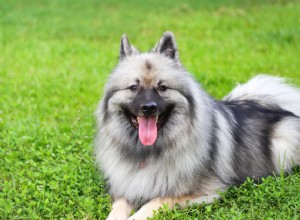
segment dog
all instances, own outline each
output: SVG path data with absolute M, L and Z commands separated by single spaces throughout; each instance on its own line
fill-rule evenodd
M 165 32 L 151 52 L 141 53 L 130 44 L 126 34 L 121 37 L 119 62 L 111 74 L 105 87 L 104 95 L 96 111 L 97 127 L 95 142 L 95 151 L 96 163 L 102 171 L 107 183 L 113 202 L 111 211 L 107 219 L 121 220 L 125 219 L 134 220 L 146 219 L 153 216 L 153 211 L 157 210 L 165 204 L 172 208 L 176 203 L 184 207 L 189 204 L 206 202 L 210 203 L 219 196 L 218 192 L 225 190 L 230 186 L 242 184 L 248 177 L 257 179 L 273 174 L 277 174 L 282 170 L 289 172 L 293 166 L 300 165 L 300 90 L 290 85 L 282 78 L 265 75 L 258 75 L 245 84 L 238 86 L 222 100 L 215 100 L 203 90 L 193 77 L 183 66 L 180 61 L 178 48 L 172 32 Z M 132 209 L 138 209 L 131 217 Z

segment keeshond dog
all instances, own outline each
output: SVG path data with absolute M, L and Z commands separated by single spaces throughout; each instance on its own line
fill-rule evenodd
M 220 101 L 215 100 L 207 94 L 181 64 L 177 47 L 173 33 L 166 31 L 151 52 L 141 53 L 130 44 L 126 35 L 122 35 L 120 49 L 120 61 L 111 74 L 106 85 L 104 95 L 96 112 L 97 128 L 95 153 L 97 164 L 103 172 L 113 201 L 112 209 L 107 219 L 121 220 L 126 219 L 146 219 L 153 215 L 153 210 L 157 210 L 165 204 L 172 208 L 176 203 L 182 206 L 195 203 L 210 202 L 219 197 L 218 193 L 233 185 L 241 184 L 249 177 L 257 179 L 272 174 L 278 174 L 281 170 L 290 171 L 293 166 L 300 165 L 300 91 L 288 84 L 281 78 L 264 75 L 259 75 L 243 85 L 238 85 L 230 94 Z M 131 217 L 131 210 L 139 208 Z

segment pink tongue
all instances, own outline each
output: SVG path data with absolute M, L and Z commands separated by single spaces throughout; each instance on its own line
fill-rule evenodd
M 154 117 L 140 117 L 139 120 L 139 138 L 141 142 L 144 146 L 149 146 L 153 145 L 157 138 L 157 131 L 156 118 Z

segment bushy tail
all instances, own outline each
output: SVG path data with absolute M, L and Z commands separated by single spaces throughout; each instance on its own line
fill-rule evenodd
M 247 99 L 259 101 L 262 104 L 268 105 L 271 104 L 276 104 L 282 108 L 291 112 L 300 117 L 300 90 L 297 88 L 287 83 L 285 79 L 278 77 L 271 76 L 265 75 L 258 75 L 250 80 L 245 84 L 238 85 L 229 95 L 224 98 L 224 100 L 232 101 L 235 100 L 245 100 Z

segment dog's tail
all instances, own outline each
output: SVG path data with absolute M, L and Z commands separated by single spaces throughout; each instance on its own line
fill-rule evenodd
M 254 100 L 264 105 L 270 105 L 275 104 L 286 110 L 291 112 L 300 117 L 300 90 L 288 83 L 283 78 L 265 75 L 258 75 L 250 80 L 245 84 L 238 85 L 229 95 L 224 98 L 224 100 L 232 101 L 237 100 Z

